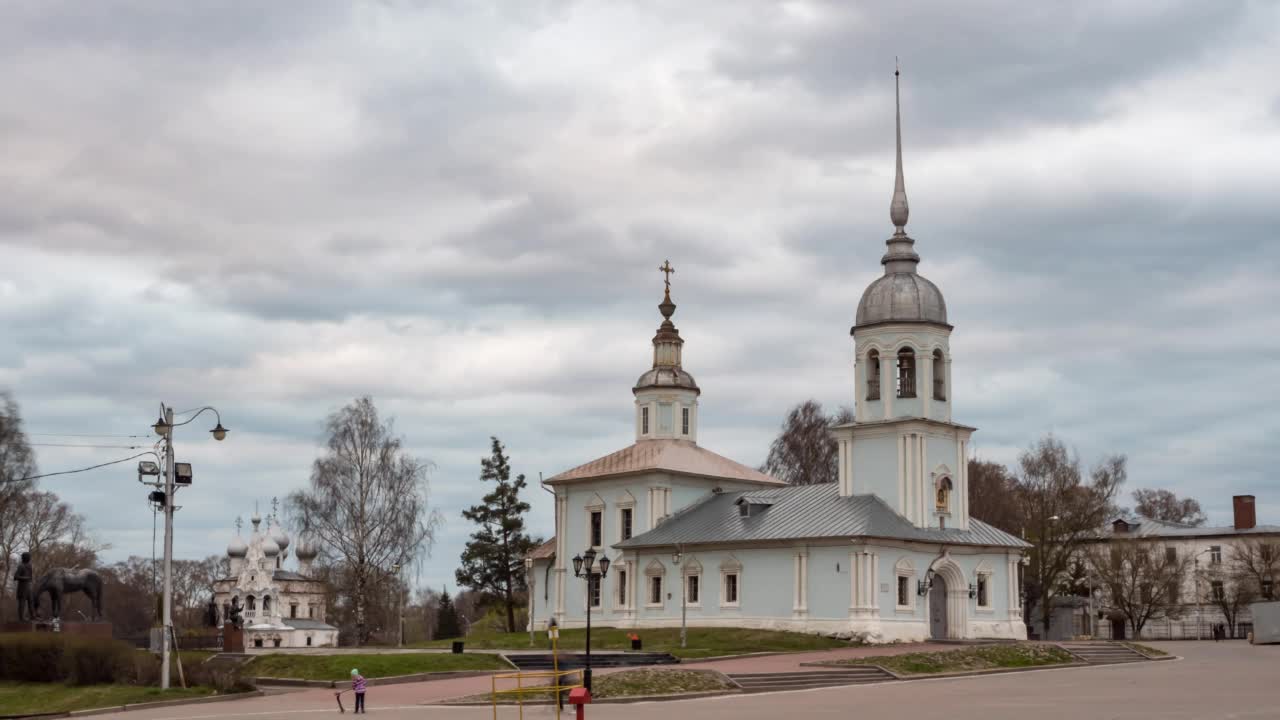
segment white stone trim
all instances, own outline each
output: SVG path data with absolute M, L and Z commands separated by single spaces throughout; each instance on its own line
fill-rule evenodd
M 808 611 L 807 601 L 808 569 L 808 549 L 801 549 L 794 554 L 794 578 L 793 615 L 806 615 Z

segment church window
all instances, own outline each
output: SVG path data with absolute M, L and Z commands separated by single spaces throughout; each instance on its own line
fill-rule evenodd
M 628 607 L 627 597 L 628 591 L 628 574 L 625 569 L 621 569 L 616 572 L 617 591 L 617 596 L 618 606 L 623 608 Z
M 271 606 L 270 597 L 265 595 L 262 600 L 262 609 L 265 616 L 270 613 Z
M 948 477 L 944 477 L 938 480 L 936 491 L 935 507 L 938 512 L 949 512 L 949 502 L 952 489 L 952 480 Z
M 692 606 L 696 606 L 700 605 L 700 575 L 690 575 L 686 577 L 686 605 Z
M 277 637 L 273 639 L 273 646 L 277 648 L 281 646 L 282 640 L 281 638 Z
M 730 606 L 737 606 L 739 603 L 739 574 L 735 572 L 724 573 L 724 581 L 723 604 Z
M 306 644 L 308 647 L 312 646 L 312 637 L 307 635 L 306 640 Z
M 916 398 L 916 388 L 915 357 L 913 350 L 909 348 L 903 348 L 898 353 L 897 394 L 898 398 Z
M 314 606 L 310 606 L 312 607 L 308 607 L 308 616 L 311 620 L 315 618 L 315 610 Z
M 990 595 L 989 591 L 990 579 L 990 575 L 986 573 L 980 573 L 977 579 L 977 603 L 979 608 L 986 608 L 990 607 Z
M 297 614 L 298 606 L 295 602 L 290 605 L 290 618 L 297 618 Z
M 632 537 L 633 529 L 633 508 L 622 508 L 620 511 L 620 524 L 621 540 L 627 540 Z
M 601 547 L 603 543 L 602 516 L 602 511 L 592 511 L 590 514 L 590 535 L 592 547 Z
M 599 574 L 595 573 L 591 573 L 588 578 L 588 595 L 590 604 L 592 608 L 599 608 L 601 605 L 601 578 Z
M 659 433 L 666 435 L 672 434 L 673 430 L 673 405 L 670 403 L 659 403 L 659 424 L 658 429 Z
M 690 435 L 690 410 L 687 406 L 682 409 L 682 435 Z
M 872 349 L 868 356 L 867 385 L 866 400 L 880 400 L 880 380 L 881 370 L 880 357 L 878 351 Z
M 246 597 L 246 611 L 251 612 L 256 611 L 256 598 L 251 595 Z
M 896 603 L 899 608 L 910 607 L 911 603 L 909 584 L 909 577 L 900 575 L 897 576 L 896 599 Z
M 663 604 L 662 591 L 662 576 L 653 576 L 649 578 L 649 606 L 660 606 Z
M 264 646 L 262 638 L 254 638 L 254 648 L 261 648 Z
M 641 410 L 641 435 L 649 435 L 649 408 L 644 406 Z
M 933 398 L 937 400 L 946 400 L 946 390 L 945 363 L 941 350 L 934 350 L 932 358 L 933 392 Z

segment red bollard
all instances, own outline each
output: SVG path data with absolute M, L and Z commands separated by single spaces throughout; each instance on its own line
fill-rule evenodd
M 591 696 L 589 691 L 584 687 L 579 687 L 570 691 L 569 698 L 569 702 L 576 707 L 576 716 L 577 720 L 585 720 L 585 705 L 591 703 Z

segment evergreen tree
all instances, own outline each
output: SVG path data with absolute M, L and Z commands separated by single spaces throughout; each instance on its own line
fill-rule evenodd
M 435 639 L 445 639 L 461 637 L 459 619 L 451 598 L 446 587 L 440 597 L 436 620 Z
M 530 510 L 530 504 L 519 499 L 519 492 L 526 487 L 525 475 L 521 474 L 512 481 L 509 460 L 500 441 L 492 436 L 491 456 L 481 461 L 482 469 L 480 480 L 485 483 L 496 482 L 496 486 L 483 497 L 482 503 L 463 511 L 463 516 L 479 525 L 461 555 L 461 566 L 456 572 L 457 583 L 480 593 L 501 599 L 505 607 L 507 632 L 515 632 L 515 611 L 516 597 L 526 586 L 523 568 L 524 558 L 537 544 L 525 531 L 523 515 Z

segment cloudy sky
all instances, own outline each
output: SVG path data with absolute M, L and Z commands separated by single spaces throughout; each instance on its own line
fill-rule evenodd
M 1090 461 L 1109 451 L 1129 454 L 1132 488 L 1165 487 L 1200 498 L 1214 522 L 1228 522 L 1232 493 L 1258 494 L 1260 521 L 1280 522 L 1272 451 L 1280 425 L 1275 370 L 1280 349 L 1280 202 L 1280 11 L 1273 3 L 1075 2 L 1055 10 L 1041 3 L 466 2 L 4 2 L 0 8 L 0 386 L 16 394 L 46 473 L 126 456 L 128 449 L 55 445 L 151 443 L 151 439 L 57 437 L 55 433 L 145 435 L 162 400 L 178 408 L 215 404 L 233 434 L 216 445 L 200 419 L 177 434 L 179 456 L 196 464 L 196 486 L 183 495 L 176 546 L 180 557 L 221 552 L 238 516 L 306 484 L 327 414 L 360 394 L 371 394 L 416 454 L 433 461 L 432 502 L 447 518 L 420 582 L 449 583 L 469 527 L 458 512 L 484 492 L 476 477 L 491 434 L 507 442 L 517 472 L 551 475 L 632 442 L 630 384 L 648 367 L 664 258 L 670 258 L 686 363 L 703 388 L 700 443 L 749 465 L 760 463 L 787 407 L 811 396 L 830 406 L 853 403 L 850 327 L 861 291 L 881 270 L 892 181 L 894 55 L 902 57 L 906 181 L 922 272 L 945 291 L 953 332 L 956 420 L 978 426 L 976 453 L 1007 462 L 1044 432 L 1055 431 Z M 151 552 L 152 515 L 128 465 L 44 481 L 86 515 L 111 560 Z M 551 534 L 551 502 L 533 483 L 533 530 Z

